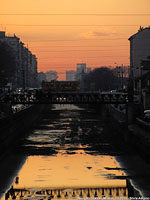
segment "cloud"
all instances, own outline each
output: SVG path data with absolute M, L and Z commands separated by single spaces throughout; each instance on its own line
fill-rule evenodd
M 80 36 L 81 38 L 90 39 L 101 37 L 106 37 L 116 35 L 116 31 L 110 30 L 91 30 L 80 34 Z
M 96 32 L 98 31 L 94 32 L 93 31 L 92 35 L 97 37 L 102 36 L 109 36 L 111 34 L 104 32 Z

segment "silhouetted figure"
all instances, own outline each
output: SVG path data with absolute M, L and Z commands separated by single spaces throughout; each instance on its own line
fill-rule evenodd
M 19 177 L 16 177 L 15 182 L 15 184 L 19 184 Z

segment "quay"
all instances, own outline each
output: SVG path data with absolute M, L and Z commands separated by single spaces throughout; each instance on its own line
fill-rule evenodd
M 15 144 L 18 140 L 19 138 L 23 137 L 30 127 L 34 125 L 40 118 L 45 107 L 45 105 L 34 105 L 32 106 L 31 106 L 18 112 L 11 114 L 3 118 L 0 118 L 0 154 L 2 154 L 9 149 L 11 149 Z

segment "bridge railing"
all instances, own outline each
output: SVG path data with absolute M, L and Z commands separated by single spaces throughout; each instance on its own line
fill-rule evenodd
M 63 188 L 57 189 L 41 189 L 37 190 L 23 189 L 14 189 L 14 188 L 9 190 L 6 195 L 6 200 L 17 199 L 22 199 L 29 198 L 46 200 L 51 199 L 55 200 L 60 199 L 67 200 L 67 199 L 71 200 L 76 199 L 74 200 L 85 199 L 102 199 L 110 198 L 113 200 L 121 198 L 128 199 L 128 188 L 126 187 L 116 187 L 108 188 L 110 187 L 106 188 L 72 188 L 68 189 Z
M 17 94 L 9 93 L 0 98 L 0 103 L 4 103 L 21 104 L 67 104 L 93 104 L 127 104 L 128 102 L 128 94 L 126 93 L 122 93 L 100 92 L 53 92 L 49 93 L 32 94 L 28 93 L 22 94 Z

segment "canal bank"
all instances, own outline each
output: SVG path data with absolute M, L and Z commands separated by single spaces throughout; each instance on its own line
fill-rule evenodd
M 118 144 L 126 145 L 126 144 L 137 151 L 142 157 L 146 159 L 147 162 L 150 162 L 149 155 L 150 157 L 150 136 L 149 132 L 150 128 L 150 123 L 146 122 L 143 120 L 137 117 L 136 118 L 135 112 L 136 114 L 136 105 L 129 105 L 127 113 L 126 110 L 122 111 L 118 109 L 114 108 L 116 107 L 114 106 L 109 105 L 107 108 L 108 108 L 109 114 L 111 118 L 112 124 L 112 128 L 119 130 L 120 134 L 115 134 L 114 136 L 117 143 L 118 140 Z
M 21 190 L 24 195 L 24 198 L 29 198 L 28 194 L 38 197 L 45 198 L 58 199 L 55 195 L 58 191 L 61 191 L 61 195 L 66 195 L 66 199 L 77 199 L 80 197 L 94 198 L 95 197 L 112 197 L 112 195 L 117 197 L 128 198 L 128 196 L 134 196 L 134 187 L 129 187 L 128 178 L 114 157 L 125 154 L 123 153 L 125 152 L 116 150 L 108 138 L 112 133 L 111 127 L 106 113 L 100 112 L 92 108 L 85 109 L 72 105 L 56 105 L 52 108 L 48 108 L 40 121 L 28 135 L 18 146 L 14 151 L 15 157 L 22 157 L 26 156 L 26 160 L 22 167 L 18 169 L 18 173 L 15 174 L 14 181 L 8 184 L 8 189 L 5 193 L 4 197 L 14 198 L 21 194 Z M 8 171 L 4 167 L 3 175 Z M 7 168 L 11 169 L 11 165 L 7 165 Z M 72 195 L 76 193 L 76 198 Z M 44 193 L 45 197 L 41 197 Z
M 0 155 L 2 155 L 3 154 L 14 146 L 20 138 L 24 136 L 29 129 L 35 124 L 36 124 L 38 120 L 42 117 L 42 114 L 45 108 L 45 105 L 35 105 L 27 108 L 18 112 L 11 114 L 10 114 L 6 117 L 0 119 Z
M 149 125 L 145 124 L 143 120 L 136 118 L 129 124 L 126 123 L 126 118 L 125 113 L 118 111 L 118 110 L 111 107 L 111 109 L 109 109 L 109 113 L 111 118 L 112 139 L 113 143 L 115 144 L 117 149 L 123 149 L 127 153 L 123 155 L 117 155 L 116 158 L 120 165 L 126 174 L 128 179 L 130 180 L 133 185 L 140 193 L 143 197 L 150 197 L 150 170 L 149 172 L 150 166 L 150 144 Z

